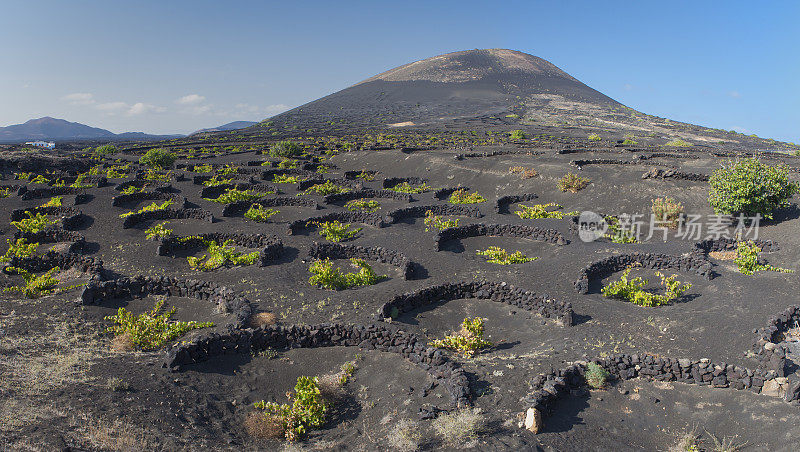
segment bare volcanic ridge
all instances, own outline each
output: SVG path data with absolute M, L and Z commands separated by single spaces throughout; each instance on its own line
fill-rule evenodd
M 310 127 L 332 121 L 344 121 L 353 126 L 419 125 L 438 121 L 494 115 L 524 107 L 524 101 L 532 96 L 556 96 L 566 101 L 592 104 L 603 109 L 620 108 L 621 104 L 582 83 L 546 60 L 522 52 L 505 49 L 478 49 L 445 54 L 404 65 L 369 78 L 352 86 L 274 117 L 273 121 L 300 124 Z

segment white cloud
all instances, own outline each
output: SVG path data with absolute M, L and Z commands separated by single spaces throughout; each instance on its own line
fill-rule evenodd
M 93 94 L 89 93 L 72 93 L 62 97 L 61 100 L 69 102 L 75 105 L 88 105 L 94 103 Z
M 144 114 L 150 112 L 162 112 L 166 110 L 165 108 L 145 103 L 139 102 L 134 104 L 128 109 L 127 114 L 131 116 Z
M 627 91 L 630 91 L 634 89 L 633 85 L 627 83 L 623 85 L 623 89 Z
M 736 98 L 740 98 L 741 96 L 739 92 L 737 91 L 730 91 L 728 94 L 729 97 Z
M 190 94 L 180 98 L 176 101 L 178 104 L 185 105 L 195 105 L 200 103 L 204 101 L 205 97 L 198 94 Z

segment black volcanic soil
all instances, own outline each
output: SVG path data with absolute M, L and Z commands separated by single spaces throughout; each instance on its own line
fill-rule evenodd
M 343 210 L 341 206 L 283 208 L 269 223 L 257 224 L 240 217 L 222 217 L 222 205 L 203 200 L 192 179 L 171 182 L 175 192 L 214 214 L 216 221 L 169 220 L 177 236 L 218 231 L 277 235 L 285 246 L 283 256 L 265 267 L 245 266 L 198 273 L 189 268 L 184 253 L 179 257 L 157 256 L 157 242 L 145 239 L 143 231 L 152 221 L 127 230 L 118 216 L 129 208 L 112 207 L 113 186 L 88 189 L 94 199 L 75 207 L 92 219 L 77 231 L 87 237 L 86 253 L 102 260 L 109 276 L 164 275 L 215 281 L 245 294 L 258 311 L 273 312 L 281 324 L 372 323 L 379 307 L 394 295 L 442 283 L 482 279 L 505 282 L 572 303 L 578 324 L 566 327 L 511 306 L 480 299 L 461 299 L 438 303 L 400 316 L 390 325 L 433 340 L 457 328 L 464 317 L 485 317 L 487 337 L 497 346 L 471 359 L 451 354 L 469 373 L 474 406 L 486 422 L 478 437 L 460 444 L 443 444 L 428 421 L 421 421 L 422 449 L 471 448 L 478 450 L 667 450 L 684 431 L 695 429 L 710 448 L 715 438 L 745 445 L 743 450 L 792 450 L 799 418 L 797 408 L 772 397 L 732 389 L 639 380 L 617 383 L 606 390 L 580 391 L 559 401 L 537 436 L 517 426 L 531 379 L 578 360 L 620 352 L 643 352 L 757 367 L 757 362 L 746 354 L 753 342 L 752 331 L 798 300 L 798 276 L 765 271 L 749 277 L 738 273 L 729 261 L 715 261 L 716 278 L 709 280 L 678 270 L 679 279 L 694 285 L 680 303 L 649 309 L 601 297 L 594 282 L 588 295 L 579 295 L 572 286 L 581 268 L 590 262 L 620 252 L 644 251 L 678 255 L 692 251 L 695 240 L 650 241 L 640 244 L 584 243 L 569 231 L 569 219 L 523 220 L 512 213 L 522 204 L 557 202 L 566 211 L 592 210 L 605 213 L 648 213 L 651 199 L 668 195 L 681 201 L 689 212 L 709 215 L 707 183 L 640 178 L 645 171 L 665 165 L 708 175 L 720 161 L 702 150 L 687 153 L 696 158 L 653 159 L 631 164 L 587 164 L 579 171 L 569 162 L 578 157 L 542 148 L 539 155 L 517 154 L 454 160 L 455 151 L 444 149 L 407 153 L 394 150 L 341 153 L 329 160 L 337 167 L 325 177 L 342 178 L 345 171 L 368 169 L 381 173 L 364 187 L 380 189 L 383 177 L 423 177 L 432 188 L 467 186 L 488 199 L 478 206 L 483 218 L 461 218 L 462 223 L 524 224 L 559 230 L 571 241 L 565 246 L 512 237 L 475 237 L 447 242 L 441 251 L 434 251 L 434 232 L 425 232 L 421 217 L 378 228 L 368 225 L 348 244 L 383 247 L 401 252 L 424 268 L 421 279 L 403 280 L 395 266 L 375 263 L 374 270 L 389 277 L 373 286 L 341 291 L 319 289 L 308 284 L 308 246 L 322 239 L 314 229 L 287 236 L 288 222 Z M 78 450 L 186 450 L 276 449 L 281 443 L 250 438 L 242 425 L 252 403 L 259 400 L 281 401 L 298 376 L 334 374 L 344 362 L 356 360 L 357 368 L 328 423 L 299 445 L 316 450 L 371 450 L 389 448 L 388 437 L 399 419 L 416 419 L 421 406 L 448 407 L 448 396 L 441 386 L 429 390 L 430 378 L 423 370 L 393 354 L 348 347 L 280 351 L 274 355 L 225 355 L 172 374 L 161 367 L 164 352 L 112 352 L 105 317 L 124 305 L 136 313 L 152 308 L 155 298 L 113 300 L 100 306 L 79 306 L 80 286 L 62 294 L 27 301 L 7 292 L 0 303 L 1 430 L 6 449 L 53 450 L 70 446 Z M 799 268 L 796 206 L 761 228 L 761 238 L 778 241 L 780 250 L 764 255 L 775 266 Z M 170 297 L 177 319 L 227 321 L 212 305 L 190 298 Z M 493 265 L 474 253 L 489 246 L 522 251 L 536 261 L 510 266 Z M 24 200 L 14 194 L 0 201 L 2 241 L 14 235 L 8 220 L 13 209 L 37 207 L 48 199 Z M 555 181 L 571 170 L 591 179 L 590 186 L 576 194 L 558 192 Z M 494 203 L 501 195 L 535 193 L 537 200 L 509 205 L 509 214 L 495 214 Z M 611 149 L 581 153 L 579 159 L 629 159 L 628 152 Z M 259 157 L 247 151 L 206 161 L 242 165 Z M 526 180 L 508 171 L 511 166 L 534 167 L 540 175 Z M 429 192 L 416 195 L 410 205 L 443 204 Z M 384 213 L 407 204 L 401 201 L 378 199 Z M 120 378 L 130 386 L 126 391 L 110 390 L 108 379 Z M 283 185 L 284 197 L 299 194 L 293 185 Z M 23 184 L 7 172 L 3 184 Z M 64 205 L 72 205 L 75 195 L 66 195 Z M 800 166 L 796 159 L 785 158 L 791 166 Z M 653 280 L 653 271 L 639 272 Z
M 649 214 L 652 199 L 669 195 L 684 204 L 686 213 L 710 215 L 707 182 L 641 177 L 654 169 L 708 176 L 725 161 L 766 149 L 783 151 L 760 154 L 766 162 L 787 162 L 795 182 L 800 172 L 796 146 L 646 115 L 628 108 L 581 83 L 544 60 L 505 49 L 457 52 L 405 65 L 246 129 L 197 135 L 159 143 L 131 143 L 104 160 L 91 159 L 79 151 L 88 143 L 67 143 L 50 153 L 4 148 L 0 156 L 0 189 L 8 188 L 9 197 L 0 198 L 0 244 L 14 237 L 11 212 L 40 206 L 50 198 L 23 199 L 22 190 L 48 187 L 14 179 L 14 172 L 32 171 L 52 179 L 85 171 L 95 164 L 134 162 L 129 176 L 62 199 L 85 215 L 84 223 L 69 225 L 86 239 L 78 253 L 103 261 L 102 279 L 141 275 L 196 279 L 225 285 L 250 301 L 255 313 L 273 313 L 279 325 L 330 323 L 385 326 L 414 333 L 427 343 L 456 329 L 465 317 L 482 317 L 493 348 L 469 358 L 445 351 L 468 375 L 472 416 L 483 421 L 475 436 L 447 442 L 424 413 L 453 410 L 447 390 L 422 368 L 394 353 L 345 346 L 220 355 L 172 373 L 163 366 L 166 349 L 149 352 L 114 351 L 106 317 L 122 306 L 137 314 L 151 309 L 157 298 L 114 298 L 86 307 L 78 299 L 91 274 L 70 267 L 57 275 L 66 291 L 32 300 L 0 291 L 0 450 L 293 450 L 294 444 L 251 437 L 243 425 L 256 400 L 281 401 L 300 375 L 327 377 L 353 361 L 357 370 L 339 392 L 326 424 L 295 446 L 310 450 L 392 450 L 390 438 L 400 421 L 414 421 L 421 450 L 668 450 L 690 431 L 700 435 L 701 450 L 713 450 L 715 440 L 737 450 L 794 450 L 800 423 L 798 408 L 776 397 L 731 389 L 638 379 L 614 383 L 604 390 L 576 389 L 558 400 L 537 435 L 519 426 L 535 378 L 575 363 L 619 353 L 644 353 L 755 368 L 760 364 L 751 352 L 756 330 L 799 300 L 798 273 L 760 272 L 753 276 L 741 275 L 730 261 L 711 256 L 715 278 L 709 280 L 688 271 L 666 270 L 693 285 L 684 298 L 667 306 L 646 308 L 601 296 L 600 286 L 618 278 L 621 271 L 590 282 L 588 295 L 578 294 L 573 284 L 589 263 L 620 253 L 647 252 L 678 256 L 694 252 L 697 239 L 652 239 L 639 244 L 585 243 L 571 230 L 571 218 L 523 220 L 513 213 L 523 205 L 558 203 L 565 212 L 590 210 L 604 214 Z M 134 178 L 139 156 L 150 147 L 165 147 L 181 154 L 177 165 L 233 165 L 251 171 L 237 176 L 239 182 L 270 183 L 259 164 L 272 159 L 262 154 L 274 141 L 288 138 L 301 142 L 309 154 L 301 158 L 299 176 L 343 180 L 347 171 L 377 173 L 363 188 L 382 189 L 384 178 L 422 178 L 433 190 L 413 196 L 413 202 L 378 198 L 381 217 L 403 207 L 447 204 L 433 195 L 438 188 L 468 187 L 486 197 L 478 217 L 459 217 L 462 226 L 477 223 L 537 226 L 558 231 L 570 242 L 562 246 L 525 238 L 483 236 L 447 241 L 436 252 L 434 231 L 425 231 L 424 218 L 404 218 L 384 226 L 354 224 L 364 230 L 344 244 L 393 249 L 419 265 L 414 279 L 405 280 L 398 266 L 370 261 L 377 273 L 388 277 L 372 286 L 333 292 L 309 284 L 310 246 L 324 240 L 314 227 L 288 234 L 290 223 L 345 210 L 343 203 L 325 204 L 321 196 L 302 194 L 294 184 L 278 184 L 282 197 L 311 196 L 322 208 L 286 206 L 267 223 L 253 223 L 242 216 L 222 217 L 224 206 L 204 199 L 191 171 L 174 170 L 168 191 L 211 213 L 215 220 L 173 219 L 168 225 L 178 237 L 211 232 L 275 235 L 284 245 L 281 255 L 262 266 L 225 267 L 209 272 L 192 271 L 185 257 L 203 255 L 201 247 L 159 257 L 157 241 L 146 240 L 144 230 L 158 222 L 148 220 L 125 230 L 120 214 L 152 204 L 151 200 L 114 208 L 115 185 Z M 436 285 L 476 280 L 507 283 L 573 305 L 575 325 L 566 327 L 517 307 L 477 297 L 442 301 L 403 314 L 387 325 L 375 316 L 392 297 Z M 800 209 L 794 204 L 760 227 L 760 239 L 775 240 L 780 248 L 762 255 L 771 265 L 800 269 Z M 209 332 L 224 334 L 235 313 L 220 312 L 212 302 L 174 295 L 167 300 L 178 320 L 214 321 L 215 328 L 190 332 L 170 347 Z M 506 266 L 489 263 L 475 252 L 491 246 L 522 252 L 536 261 Z M 578 193 L 559 192 L 556 181 L 570 171 L 592 180 Z M 495 204 L 501 196 L 535 194 L 537 199 L 509 205 L 507 213 L 496 213 Z M 524 179 L 512 167 L 534 168 L 536 176 Z M 18 284 L 21 277 L 1 274 L 0 285 Z M 655 271 L 641 270 L 637 274 L 656 281 Z M 330 166 L 330 173 L 315 174 L 318 164 Z M 528 136 L 512 138 L 508 132 L 520 129 Z M 347 260 L 336 259 L 336 267 L 349 268 Z M 792 365 L 788 378 L 800 378 Z

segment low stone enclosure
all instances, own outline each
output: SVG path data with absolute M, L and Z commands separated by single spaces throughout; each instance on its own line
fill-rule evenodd
M 409 280 L 416 278 L 420 265 L 412 261 L 405 255 L 397 251 L 375 246 L 368 247 L 355 245 L 350 245 L 334 243 L 320 243 L 316 242 L 311 245 L 307 255 L 312 258 L 323 259 L 327 258 L 332 259 L 348 259 L 355 258 L 376 261 L 398 267 L 404 280 Z
M 214 219 L 213 214 L 209 211 L 198 208 L 192 208 L 190 209 L 165 209 L 132 214 L 124 218 L 123 224 L 123 228 L 127 229 L 135 227 L 141 223 L 148 221 L 155 221 L 177 219 L 193 219 L 205 221 L 213 223 Z
M 359 190 L 363 189 L 363 184 L 361 180 L 354 181 L 350 180 L 342 179 L 333 179 L 319 178 L 317 179 L 307 179 L 298 183 L 297 188 L 298 191 L 303 191 L 307 189 L 316 185 L 321 184 L 328 182 L 355 190 Z
M 254 183 L 254 177 L 249 174 L 240 174 L 236 173 L 238 174 L 220 175 L 218 179 L 223 179 L 227 180 L 230 179 L 235 181 L 238 183 Z M 202 185 L 218 175 L 205 174 L 200 175 L 193 175 L 192 180 L 194 185 Z
M 648 159 L 657 158 L 664 158 L 687 159 L 691 159 L 695 160 L 700 159 L 700 156 L 698 155 L 687 153 L 663 152 L 652 152 L 647 157 Z
M 300 176 L 309 179 L 322 181 L 322 176 L 309 169 L 314 165 L 308 163 L 304 163 L 302 169 L 294 168 L 284 168 L 266 169 L 261 172 L 261 179 L 265 181 L 272 181 L 276 175 L 289 175 Z
M 695 252 L 704 256 L 706 256 L 711 252 L 732 251 L 736 251 L 739 241 L 731 238 L 721 238 L 717 239 L 709 239 L 700 241 L 695 243 Z M 753 243 L 760 248 L 764 252 L 772 252 L 780 250 L 777 243 L 771 240 L 753 240 Z
M 247 299 L 238 295 L 231 289 L 213 282 L 190 279 L 185 280 L 167 276 L 157 277 L 139 275 L 134 277 L 127 277 L 106 281 L 91 281 L 84 288 L 80 296 L 80 302 L 85 305 L 98 305 L 109 299 L 129 297 L 136 298 L 142 298 L 152 295 L 162 295 L 178 297 L 189 297 L 203 300 L 207 300 L 216 305 L 219 312 L 229 314 L 232 320 L 226 325 L 227 330 L 232 331 L 244 327 L 249 320 L 252 313 L 252 307 Z
M 266 184 L 244 183 L 237 183 L 235 184 L 226 184 L 204 187 L 201 192 L 201 197 L 204 198 L 215 199 L 230 189 L 243 190 L 250 190 L 259 193 L 267 194 L 280 192 L 278 188 L 274 186 Z
M 297 220 L 290 223 L 288 229 L 288 235 L 294 235 L 307 228 L 312 227 L 314 222 L 324 222 L 337 221 L 345 223 L 360 223 L 380 228 L 388 226 L 383 217 L 376 213 L 361 211 L 342 211 L 340 212 L 333 212 L 323 215 L 302 220 Z
M 259 249 L 259 258 L 258 265 L 262 267 L 279 258 L 284 249 L 281 241 L 275 236 L 260 234 L 244 234 L 214 232 L 182 237 L 168 237 L 161 240 L 157 249 L 158 256 L 174 256 L 177 251 L 188 250 L 205 246 L 205 242 L 212 241 L 221 244 L 230 239 L 235 245 L 247 248 Z
M 102 279 L 104 271 L 102 260 L 93 257 L 85 256 L 71 252 L 61 253 L 51 250 L 41 255 L 22 257 L 13 256 L 7 263 L 2 265 L 3 269 L 10 266 L 24 269 L 30 272 L 44 272 L 58 266 L 61 270 L 74 269 L 89 274 L 92 279 Z
M 712 279 L 714 275 L 712 270 L 713 264 L 702 256 L 695 254 L 677 256 L 654 253 L 645 253 L 638 252 L 634 253 L 614 255 L 592 262 L 581 270 L 574 284 L 575 290 L 582 294 L 588 294 L 591 280 L 600 279 L 616 272 L 622 271 L 631 266 L 659 270 L 673 269 L 696 274 L 708 280 Z
M 775 371 L 779 377 L 786 377 L 786 357 L 787 351 L 781 343 L 784 339 L 782 336 L 786 334 L 789 330 L 800 326 L 800 306 L 796 306 L 789 307 L 781 313 L 769 319 L 766 327 L 753 330 L 755 337 L 752 349 L 758 360 L 759 364 L 759 368 Z
M 447 241 L 480 236 L 495 236 L 523 238 L 555 244 L 560 246 L 567 245 L 569 242 L 560 232 L 554 229 L 548 229 L 525 225 L 509 224 L 478 224 L 480 223 L 449 228 L 440 231 L 436 234 L 435 241 L 435 247 L 436 251 L 442 251 Z
M 356 180 L 361 179 L 361 174 L 366 174 L 374 179 L 380 172 L 378 171 L 370 171 L 364 170 L 362 171 L 345 171 L 344 174 L 345 179 L 350 180 Z
M 15 240 L 22 238 L 26 239 L 28 243 L 49 243 L 72 242 L 69 248 L 69 252 L 74 252 L 78 250 L 83 249 L 86 243 L 85 238 L 82 234 L 74 231 L 70 231 L 59 227 L 53 227 L 34 233 L 17 231 L 14 236 Z
M 428 211 L 435 215 L 460 216 L 464 217 L 479 218 L 483 216 L 477 207 L 464 205 L 450 204 L 437 204 L 433 205 L 410 206 L 397 209 L 387 214 L 385 218 L 388 223 L 394 224 L 404 219 L 417 218 L 421 218 L 426 216 Z
M 454 160 L 458 161 L 470 158 L 482 158 L 499 156 L 510 155 L 528 155 L 532 156 L 541 155 L 545 152 L 537 151 L 529 151 L 509 150 L 507 151 L 477 152 L 460 153 L 454 156 Z
M 681 180 L 701 182 L 706 182 L 710 179 L 708 175 L 695 173 L 683 172 L 673 169 L 664 169 L 654 168 L 642 174 L 641 179 L 666 179 Z
M 417 365 L 427 372 L 438 382 L 446 387 L 455 407 L 469 406 L 471 397 L 469 380 L 465 372 L 454 362 L 449 360 L 439 349 L 426 345 L 425 341 L 410 333 L 399 330 L 393 330 L 381 325 L 362 326 L 358 325 L 323 324 L 319 325 L 265 326 L 254 329 L 236 330 L 224 335 L 206 334 L 190 342 L 178 345 L 169 350 L 165 359 L 164 366 L 172 371 L 184 371 L 187 365 L 203 362 L 220 355 L 243 353 L 256 353 L 268 349 L 281 350 L 337 346 L 352 347 L 400 354 L 404 358 Z
M 139 189 L 146 187 L 154 191 L 171 192 L 174 190 L 172 184 L 168 182 L 154 181 L 143 179 L 136 179 L 123 182 L 113 187 L 117 191 L 123 191 L 129 187 L 133 187 Z
M 611 374 L 610 380 L 627 380 L 637 378 L 658 381 L 673 381 L 690 384 L 704 385 L 719 388 L 748 389 L 756 393 L 779 397 L 795 405 L 799 405 L 800 389 L 800 381 L 790 381 L 777 375 L 775 371 L 761 369 L 753 370 L 723 363 L 716 365 L 706 358 L 697 360 L 670 358 L 649 354 L 613 354 L 613 356 L 592 360 Z M 572 390 L 580 389 L 586 386 L 585 375 L 588 363 L 577 362 L 562 369 L 538 376 L 531 383 L 532 390 L 523 400 L 525 407 L 525 427 L 535 433 L 541 431 L 544 414 L 554 410 L 557 401 L 562 398 L 569 397 Z
M 644 164 L 648 165 L 673 167 L 665 163 L 654 161 L 650 161 L 650 157 L 639 154 L 634 154 L 632 159 L 627 160 L 617 159 L 608 159 L 604 158 L 596 159 L 579 159 L 570 161 L 570 165 L 580 169 L 588 165 L 640 165 Z
M 78 195 L 86 192 L 86 188 L 78 188 L 66 186 L 62 187 L 48 187 L 28 189 L 21 193 L 20 196 L 22 200 L 26 200 L 47 198 L 56 196 L 71 195 Z
M 17 209 L 13 210 L 10 216 L 11 221 L 18 221 L 27 218 L 27 213 L 38 214 L 36 213 L 47 215 L 61 217 L 62 223 L 65 229 L 72 230 L 79 226 L 83 221 L 80 211 L 72 207 L 64 206 L 50 206 L 46 207 L 36 207 L 25 209 Z
M 433 196 L 435 199 L 444 200 L 450 197 L 452 193 L 458 190 L 469 190 L 469 187 L 463 186 L 457 187 L 447 187 L 438 189 L 434 191 Z
M 375 198 L 392 199 L 408 203 L 413 200 L 410 194 L 397 192 L 389 190 L 360 189 L 345 193 L 331 194 L 323 197 L 323 202 L 326 204 L 334 204 L 364 198 Z
M 496 213 L 501 214 L 505 214 L 509 213 L 509 206 L 514 203 L 530 201 L 538 198 L 537 194 L 529 193 L 531 194 L 510 195 L 502 196 L 496 200 L 495 209 Z
M 382 188 L 386 189 L 394 187 L 399 184 L 406 182 L 412 185 L 419 185 L 428 182 L 428 179 L 416 177 L 393 177 L 391 178 L 385 178 L 382 182 Z
M 321 208 L 315 200 L 305 197 L 267 197 L 252 201 L 238 201 L 231 203 L 225 205 L 222 212 L 222 217 L 231 217 L 244 214 L 253 204 L 258 204 L 264 207 L 280 207 L 289 206 L 306 207 L 318 210 Z
M 148 191 L 146 192 L 139 192 L 128 194 L 121 194 L 112 198 L 112 206 L 117 207 L 121 207 L 127 204 L 137 203 L 143 201 L 160 201 L 172 200 L 175 206 L 182 208 L 188 208 L 188 200 L 184 197 L 177 194 L 161 191 Z
M 409 312 L 434 303 L 467 298 L 485 299 L 518 307 L 527 311 L 534 312 L 545 318 L 550 318 L 554 319 L 563 326 L 574 326 L 574 313 L 570 303 L 551 299 L 545 294 L 538 294 L 518 288 L 504 282 L 477 281 L 451 283 L 428 287 L 416 291 L 394 296 L 392 299 L 382 305 L 375 320 L 393 319 L 404 313 Z

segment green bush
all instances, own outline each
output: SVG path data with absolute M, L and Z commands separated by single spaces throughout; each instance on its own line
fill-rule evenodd
M 739 242 L 737 245 L 737 256 L 734 260 L 740 273 L 747 275 L 752 275 L 759 271 L 773 271 L 785 273 L 793 273 L 793 270 L 778 267 L 768 264 L 763 264 L 759 263 L 759 255 L 761 248 L 755 245 L 752 240 L 747 242 Z
M 442 339 L 430 342 L 429 345 L 452 350 L 459 352 L 468 357 L 472 356 L 478 351 L 492 346 L 492 343 L 484 339 L 484 328 L 483 319 L 477 317 L 473 319 L 465 318 L 459 331 L 451 334 Z
M 751 216 L 759 214 L 765 218 L 771 219 L 775 210 L 787 206 L 791 197 L 800 192 L 800 185 L 789 180 L 788 167 L 783 164 L 776 166 L 768 165 L 755 158 L 740 160 L 714 171 L 709 180 L 710 187 L 709 202 L 717 214 L 743 214 Z
M 608 226 L 607 233 L 603 236 L 609 239 L 614 243 L 638 243 L 635 235 L 630 230 L 623 230 L 619 223 L 619 219 L 614 216 L 606 216 L 604 219 Z
M 265 208 L 259 204 L 252 204 L 249 209 L 245 212 L 244 217 L 256 222 L 261 222 L 263 223 L 268 221 L 270 217 L 280 212 L 280 211 L 273 209 L 269 208 Z
M 677 275 L 665 276 L 660 272 L 656 272 L 656 275 L 661 278 L 661 285 L 664 289 L 664 294 L 657 294 L 646 291 L 645 288 L 649 281 L 637 276 L 629 281 L 628 277 L 632 269 L 629 267 L 623 273 L 619 281 L 614 281 L 603 287 L 601 291 L 604 296 L 608 298 L 619 298 L 633 303 L 640 306 L 649 307 L 657 306 L 666 304 L 681 297 L 684 293 L 690 289 L 692 285 L 688 283 L 682 285 L 677 279 Z
M 325 420 L 325 416 L 329 408 L 323 399 L 317 377 L 299 376 L 294 389 L 294 394 L 287 392 L 287 398 L 289 403 L 283 404 L 262 401 L 254 403 L 255 408 L 264 411 L 258 415 L 269 418 L 270 424 L 274 424 L 283 434 L 285 439 L 289 441 L 295 441 L 302 438 L 310 428 L 322 426 Z
M 380 207 L 380 203 L 376 201 L 363 199 L 353 200 L 345 204 L 345 208 L 351 211 L 362 211 L 373 212 L 377 211 Z
M 683 205 L 672 198 L 668 197 L 663 198 L 657 198 L 652 200 L 651 210 L 655 217 L 655 220 L 667 223 L 668 227 L 673 228 L 677 228 L 684 211 Z
M 286 158 L 296 156 L 302 154 L 303 150 L 299 145 L 289 140 L 280 141 L 272 145 L 269 150 L 269 155 L 276 158 L 281 157 Z
M 509 254 L 506 250 L 496 246 L 492 246 L 485 250 L 476 252 L 479 255 L 488 257 L 487 262 L 494 263 L 502 265 L 506 265 L 529 262 L 539 258 L 529 258 L 520 251 Z
M 46 215 L 38 212 L 35 214 L 29 211 L 25 211 L 24 213 L 29 217 L 16 221 L 12 221 L 10 224 L 15 227 L 21 232 L 34 233 L 40 232 L 50 226 L 56 224 L 56 221 L 52 220 Z
M 521 130 L 512 130 L 509 136 L 509 139 L 514 140 L 523 140 L 528 137 L 527 136 L 525 132 Z
M 49 207 L 61 207 L 63 204 L 63 197 L 61 196 L 55 196 L 57 197 L 52 197 L 48 202 L 41 205 L 40 207 L 44 208 Z
M 39 243 L 27 243 L 27 239 L 23 238 L 20 238 L 13 242 L 10 238 L 6 240 L 9 246 L 9 248 L 3 256 L 0 256 L 0 262 L 8 262 L 13 258 L 23 258 L 32 256 L 36 253 Z
M 601 136 L 595 133 L 593 133 L 588 135 L 588 140 L 593 142 L 597 142 L 602 140 Z
M 426 225 L 425 232 L 429 231 L 429 228 L 434 228 L 440 231 L 448 228 L 457 227 L 460 221 L 459 219 L 445 219 L 442 217 L 434 215 L 432 211 L 428 209 L 425 216 L 424 221 L 425 227 Z
M 557 186 L 560 191 L 564 192 L 568 191 L 572 193 L 576 193 L 581 190 L 588 186 L 591 181 L 590 179 L 581 177 L 573 173 L 568 173 L 559 180 Z
M 424 183 L 417 186 L 412 185 L 407 182 L 402 182 L 387 189 L 389 190 L 402 193 L 417 194 L 428 191 L 432 188 Z
M 355 176 L 355 178 L 364 180 L 365 181 L 371 181 L 375 179 L 375 175 L 371 173 L 369 173 L 365 170 L 362 170 L 362 172 Z
M 301 181 L 300 180 L 299 176 L 291 176 L 287 175 L 275 174 L 272 181 L 273 183 L 286 184 L 295 184 Z
M 561 205 L 554 203 L 549 203 L 545 204 L 538 204 L 531 206 L 520 205 L 521 210 L 513 212 L 522 219 L 537 219 L 548 218 L 563 219 L 564 216 L 571 216 L 578 215 L 578 211 L 570 212 L 562 212 L 557 209 L 562 209 Z M 555 210 L 547 210 L 552 208 Z
M 3 288 L 3 292 L 21 292 L 27 298 L 37 298 L 42 295 L 48 295 L 56 292 L 56 286 L 60 281 L 52 276 L 61 269 L 58 267 L 54 267 L 42 274 L 38 276 L 23 269 L 14 267 L 6 267 L 5 271 L 12 273 L 16 273 L 22 276 L 25 282 L 25 286 L 12 286 Z
M 585 380 L 589 386 L 595 389 L 601 389 L 606 386 L 611 375 L 609 372 L 597 363 L 588 363 L 585 375 Z
M 199 258 L 191 256 L 186 258 L 191 268 L 198 271 L 211 271 L 221 267 L 226 264 L 237 265 L 252 265 L 259 259 L 260 253 L 257 251 L 245 254 L 233 248 L 232 240 L 227 240 L 221 245 L 214 241 L 206 241 L 208 256 L 205 254 Z
M 487 200 L 482 196 L 476 192 L 472 193 L 465 189 L 458 189 L 452 193 L 448 199 L 448 202 L 455 204 L 468 204 L 481 203 Z
M 186 322 L 174 321 L 170 320 L 177 308 L 173 307 L 168 311 L 161 313 L 166 300 L 162 298 L 156 304 L 152 311 L 135 316 L 123 307 L 119 308 L 116 315 L 104 317 L 117 324 L 107 329 L 116 336 L 125 335 L 129 336 L 134 346 L 142 350 L 154 350 L 159 348 L 167 342 L 182 336 L 191 330 L 215 326 L 212 322 L 200 322 L 192 321 Z
M 132 211 L 119 215 L 120 218 L 125 218 L 132 215 L 137 214 L 154 211 L 165 210 L 175 202 L 172 200 L 167 200 L 160 204 L 154 202 L 149 205 L 142 208 L 137 211 Z
M 168 168 L 172 166 L 177 158 L 175 154 L 160 148 L 150 150 L 140 158 L 139 162 L 142 164 L 150 167 L 159 169 Z
M 145 230 L 146 238 L 149 239 L 161 238 L 170 236 L 174 230 L 166 228 L 167 222 L 163 222 L 155 225 Z
M 252 201 L 260 198 L 264 194 L 271 193 L 273 192 L 268 192 L 256 193 L 249 190 L 240 190 L 233 188 L 225 190 L 227 191 L 214 199 L 204 198 L 206 200 L 218 203 L 225 204 L 241 201 Z
M 202 185 L 207 187 L 225 185 L 230 184 L 233 180 L 233 178 L 226 179 L 219 175 L 214 175 L 210 180 L 203 181 Z
M 98 147 L 93 150 L 93 155 L 97 157 L 104 157 L 108 155 L 116 153 L 118 151 L 115 145 L 111 144 L 106 144 Z
M 328 240 L 334 242 L 339 242 L 348 240 L 353 238 L 364 228 L 357 228 L 350 230 L 351 223 L 345 224 L 335 220 L 331 222 L 315 222 L 311 223 L 321 228 L 319 234 Z
M 290 159 L 286 158 L 279 162 L 278 167 L 280 169 L 294 169 L 298 167 L 299 166 L 299 162 L 298 160 Z M 264 162 L 267 163 L 269 162 Z
M 333 267 L 333 262 L 329 259 L 319 259 L 313 262 L 309 268 L 309 272 L 313 274 L 309 279 L 309 283 L 329 289 L 336 290 L 340 290 L 360 286 L 373 285 L 386 278 L 386 275 L 377 275 L 371 267 L 363 259 L 350 259 L 353 266 L 359 269 L 357 272 L 343 273 L 340 269 Z
M 323 183 L 314 185 L 308 188 L 304 193 L 308 194 L 313 193 L 323 196 L 333 194 L 347 193 L 352 191 L 348 188 L 337 185 L 330 180 L 327 180 Z

